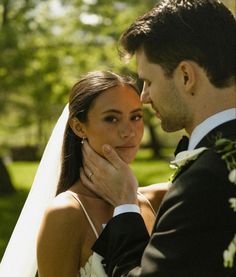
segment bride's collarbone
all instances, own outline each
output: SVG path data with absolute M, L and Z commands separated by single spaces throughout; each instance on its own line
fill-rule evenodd
M 102 199 L 97 197 L 93 195 L 88 194 L 83 191 L 76 189 L 78 190 L 73 190 L 77 197 L 80 201 L 83 206 L 83 207 L 74 199 L 76 201 L 75 203 L 77 206 L 80 212 L 80 217 L 84 217 L 83 218 L 86 222 L 88 221 L 85 214 L 84 209 L 92 221 L 96 228 L 99 232 L 102 230 L 102 224 L 107 223 L 112 217 L 114 209 L 111 205 Z
M 100 226 L 105 223 L 106 223 L 112 218 L 114 209 L 110 204 L 101 199 L 96 198 L 96 200 L 89 197 L 83 195 L 81 200 L 85 207 L 89 215 L 93 221 L 95 225 L 99 225 Z

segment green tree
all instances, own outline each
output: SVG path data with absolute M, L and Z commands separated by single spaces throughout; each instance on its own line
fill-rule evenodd
M 67 100 L 69 89 L 82 74 L 88 71 L 100 69 L 109 69 L 126 74 L 134 74 L 135 64 L 127 66 L 118 58 L 117 43 L 118 39 L 123 30 L 139 15 L 153 6 L 156 1 L 149 0 L 137 2 L 133 0 L 108 1 L 102 0 L 51 0 L 47 1 L 31 0 L 1 0 L 0 5 L 0 95 L 0 123 L 5 134 L 9 134 L 5 140 L 0 139 L 0 147 L 16 144 L 34 143 L 43 146 L 49 134 L 51 127 L 61 111 L 64 104 Z M 24 133 L 24 142 L 20 137 L 19 133 Z M 35 136 L 32 141 L 32 132 Z M 11 139 L 17 136 L 17 140 Z
M 56 105 L 58 97 L 54 93 L 52 98 L 50 91 L 53 78 L 48 76 L 52 71 L 55 75 L 57 71 L 57 64 L 53 58 L 60 59 L 52 48 L 50 53 L 47 49 L 47 45 L 42 45 L 50 30 L 45 23 L 51 21 L 45 16 L 47 11 L 42 5 L 44 1 L 24 0 L 19 1 L 5 0 L 0 4 L 0 49 L 1 53 L 0 60 L 0 99 L 1 103 L 0 107 L 1 123 L 5 124 L 6 128 L 29 126 L 31 124 L 37 122 L 38 130 L 37 135 L 40 142 L 42 138 L 42 125 L 44 118 L 48 118 L 52 112 L 49 108 L 50 103 Z M 0 185 L 2 188 L 6 187 L 10 187 L 10 178 L 1 159 L 1 176 L 8 176 L 8 178 L 1 179 Z M 40 21 L 41 15 L 44 15 L 44 20 Z M 45 57 L 42 53 L 44 49 Z M 42 61 L 42 56 L 44 59 L 44 64 Z M 6 191 L 1 188 L 1 192 Z M 7 120 L 3 119 L 7 116 Z

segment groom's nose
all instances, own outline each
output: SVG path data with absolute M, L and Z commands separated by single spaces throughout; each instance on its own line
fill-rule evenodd
M 144 83 L 143 88 L 141 94 L 141 102 L 145 104 L 147 104 L 151 102 L 150 96 L 149 94 L 149 90 L 148 86 Z

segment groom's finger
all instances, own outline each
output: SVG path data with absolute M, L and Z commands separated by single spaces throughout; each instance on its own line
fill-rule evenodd
M 82 182 L 88 189 L 92 191 L 97 195 L 100 197 L 101 195 L 98 194 L 98 189 L 97 191 L 95 184 L 91 181 L 93 180 L 90 180 L 82 167 L 80 169 L 80 178 Z
M 83 166 L 85 170 L 85 172 L 89 177 L 90 173 L 91 172 L 92 172 L 96 180 L 98 178 L 100 179 L 102 174 L 103 176 L 105 173 L 106 172 L 111 172 L 115 169 L 113 165 L 107 160 L 103 157 L 98 154 L 92 149 L 88 143 L 89 142 L 84 142 L 84 144 L 82 148 L 83 154 Z
M 106 159 L 117 169 L 121 168 L 124 163 L 120 158 L 115 150 L 109 145 L 105 144 L 104 146 L 103 144 L 103 153 Z
M 105 144 L 103 147 L 103 152 L 105 159 L 94 151 L 88 143 L 86 140 L 83 145 L 82 152 L 83 150 L 83 156 L 86 164 L 90 167 L 101 168 L 99 169 L 106 168 L 107 171 L 107 169 L 112 167 L 117 169 L 121 168 L 124 163 L 120 158 L 114 149 L 109 145 Z
M 90 146 L 87 141 L 85 141 L 82 148 L 84 162 L 89 165 L 95 167 L 99 164 L 103 165 L 104 163 L 107 164 L 108 162 L 102 157 L 93 150 Z

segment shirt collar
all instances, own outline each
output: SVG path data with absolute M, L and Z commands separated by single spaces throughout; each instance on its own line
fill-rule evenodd
M 200 141 L 205 136 L 212 130 L 216 127 L 226 122 L 231 120 L 236 119 L 236 108 L 232 108 L 215 114 L 211 116 L 205 120 L 197 126 L 195 128 L 192 133 L 190 137 L 189 143 L 188 150 L 193 150 Z

